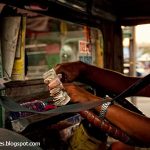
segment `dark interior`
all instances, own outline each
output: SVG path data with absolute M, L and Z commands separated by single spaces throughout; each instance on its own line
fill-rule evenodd
M 26 6 L 37 5 L 44 9 L 39 11 L 41 13 L 59 18 L 71 21 L 80 23 L 89 24 L 95 26 L 99 25 L 101 22 L 97 20 L 102 19 L 110 21 L 117 22 L 118 22 L 122 25 L 134 25 L 148 23 L 150 22 L 150 8 L 149 10 L 150 1 L 148 0 L 97 0 L 31 0 L 3 0 L 1 1 L 21 8 L 26 8 Z M 54 11 L 54 10 L 58 10 L 59 11 Z

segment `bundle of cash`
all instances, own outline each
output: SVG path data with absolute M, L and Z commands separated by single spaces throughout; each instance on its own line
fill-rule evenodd
M 44 83 L 47 84 L 50 92 L 50 96 L 53 97 L 53 103 L 55 106 L 59 106 L 66 105 L 70 100 L 70 98 L 64 88 L 61 81 L 62 75 L 60 74 L 57 75 L 54 69 L 53 68 L 43 74 Z

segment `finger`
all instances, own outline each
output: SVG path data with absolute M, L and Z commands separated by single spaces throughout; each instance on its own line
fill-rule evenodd
M 60 64 L 56 64 L 54 68 L 55 72 L 58 74 L 60 70 L 60 66 L 62 66 Z
M 65 83 L 69 82 L 69 79 L 67 73 L 63 72 L 60 72 L 60 73 L 62 76 L 61 80 L 64 84 Z

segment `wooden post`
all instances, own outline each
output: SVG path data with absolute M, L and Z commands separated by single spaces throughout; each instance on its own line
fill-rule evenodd
M 135 27 L 132 27 L 132 38 L 130 39 L 130 43 L 129 47 L 130 57 L 129 56 L 130 61 L 129 59 L 130 65 L 130 76 L 136 76 L 136 49 L 135 34 Z
M 136 39 L 135 31 L 135 27 L 132 27 L 132 31 L 131 29 L 132 33 L 132 38 L 130 40 L 129 50 L 130 54 L 129 61 L 130 66 L 129 75 L 132 76 L 136 76 L 136 44 L 135 39 L 136 41 L 135 37 Z M 131 102 L 136 105 L 136 98 L 135 97 L 131 97 Z

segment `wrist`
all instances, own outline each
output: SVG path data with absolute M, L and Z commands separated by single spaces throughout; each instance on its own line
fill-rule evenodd
M 104 103 L 100 105 L 95 108 L 95 110 L 98 112 L 96 113 L 100 113 L 100 112 L 102 108 L 102 106 Z M 106 97 L 104 98 L 108 100 L 108 102 L 111 102 L 111 105 L 114 104 L 114 103 L 110 101 L 112 99 L 110 97 Z M 99 97 L 97 97 L 102 101 L 104 99 Z M 106 101 L 106 103 L 107 103 L 107 102 Z
M 108 102 L 104 103 L 100 106 L 102 107 L 98 109 L 100 109 L 99 112 L 99 117 L 102 119 L 104 119 L 108 110 L 108 109 L 112 104 L 112 102 Z

